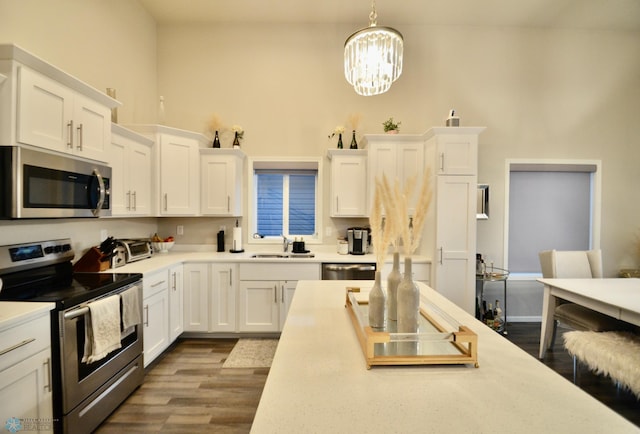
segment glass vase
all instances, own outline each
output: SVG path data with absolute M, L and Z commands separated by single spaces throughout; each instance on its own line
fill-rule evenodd
M 373 328 L 383 328 L 385 324 L 385 309 L 386 303 L 384 291 L 382 290 L 381 283 L 381 271 L 375 271 L 375 282 L 369 294 L 369 325 Z
M 356 139 L 356 132 L 357 131 L 353 130 L 352 135 L 352 140 L 350 145 L 350 149 L 358 149 L 358 147 Z
M 387 278 L 387 316 L 388 320 L 393 321 L 397 320 L 397 289 L 402 277 L 400 272 L 399 263 L 399 259 L 400 255 L 399 252 L 393 252 L 393 267 Z
M 399 333 L 417 333 L 419 320 L 419 301 L 420 303 L 419 289 L 413 280 L 412 269 L 412 257 L 405 257 L 405 265 L 403 278 L 397 288 L 397 327 Z

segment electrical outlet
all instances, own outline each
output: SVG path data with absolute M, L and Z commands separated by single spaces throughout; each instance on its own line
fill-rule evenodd
M 105 229 L 101 229 L 100 232 L 100 241 L 103 241 L 108 238 L 108 231 Z
M 177 225 L 176 231 L 177 235 L 184 235 L 184 226 L 182 225 Z

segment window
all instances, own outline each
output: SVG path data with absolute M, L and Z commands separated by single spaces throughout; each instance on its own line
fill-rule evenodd
M 528 274 L 540 272 L 538 255 L 539 251 L 551 249 L 564 250 L 585 250 L 598 247 L 597 233 L 598 212 L 594 202 L 598 199 L 596 177 L 599 173 L 597 164 L 586 162 L 577 162 L 572 164 L 541 164 L 511 163 L 509 173 L 508 261 L 510 272 Z
M 319 161 L 276 161 L 254 160 L 252 164 L 251 176 L 252 194 L 252 207 L 249 218 L 250 233 L 256 234 L 252 239 L 257 240 L 272 241 L 276 237 L 280 243 L 282 235 L 289 237 L 304 237 L 306 241 L 318 239 L 320 218 L 319 201 L 321 197 L 319 193 Z

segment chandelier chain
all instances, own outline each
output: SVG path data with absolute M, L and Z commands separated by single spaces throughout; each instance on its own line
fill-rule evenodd
M 369 19 L 370 21 L 369 26 L 372 27 L 377 26 L 377 13 L 375 4 L 375 0 L 372 0 L 372 10 L 369 15 Z

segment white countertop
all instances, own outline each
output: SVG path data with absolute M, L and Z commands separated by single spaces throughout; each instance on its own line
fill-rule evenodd
M 299 281 L 251 430 L 255 434 L 288 432 L 321 433 L 349 432 L 354 433 L 477 433 L 502 431 L 524 433 L 616 433 L 639 432 L 637 427 L 580 389 L 425 285 L 419 284 L 423 293 L 461 323 L 468 326 L 478 334 L 479 369 L 471 365 L 376 367 L 367 370 L 361 349 L 345 306 L 345 286 L 367 287 L 360 281 Z
M 10 328 L 16 325 L 47 313 L 56 307 L 54 303 L 28 302 L 22 302 L 2 301 L 0 304 L 0 331 Z
M 321 251 L 310 251 L 314 254 L 313 258 L 300 257 L 296 258 L 252 258 L 252 254 L 269 252 L 274 253 L 281 253 L 279 249 L 275 248 L 267 250 L 263 249 L 247 250 L 242 253 L 219 252 L 203 250 L 193 251 L 181 250 L 175 248 L 167 253 L 156 253 L 150 258 L 131 263 L 121 267 L 107 270 L 106 272 L 117 273 L 148 273 L 180 263 L 199 262 L 248 262 L 263 263 L 267 262 L 286 263 L 376 263 L 376 258 L 374 254 L 358 255 L 341 255 L 335 252 Z M 413 256 L 413 263 L 429 263 L 428 259 L 423 256 Z M 390 254 L 386 262 L 392 262 L 394 258 Z

